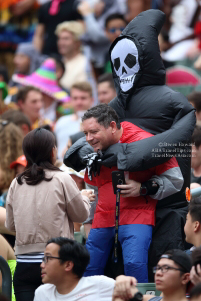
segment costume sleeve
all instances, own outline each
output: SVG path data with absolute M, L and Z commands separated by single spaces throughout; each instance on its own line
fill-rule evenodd
M 161 200 L 180 191 L 182 188 L 184 181 L 180 168 L 175 158 L 171 158 L 170 160 L 163 164 L 156 167 L 155 170 L 155 175 L 151 177 L 151 180 L 155 181 L 158 185 L 159 183 L 159 188 L 156 194 L 154 195 L 149 195 L 154 199 Z
M 6 202 L 6 217 L 5 226 L 8 230 L 13 231 L 15 231 L 14 217 L 13 212 L 13 204 L 12 206 L 13 200 L 13 188 L 12 183 L 8 191 Z M 15 179 L 14 180 L 15 182 Z

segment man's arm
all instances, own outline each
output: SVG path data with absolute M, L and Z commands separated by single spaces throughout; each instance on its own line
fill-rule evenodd
M 43 24 L 38 24 L 38 26 L 36 28 L 33 39 L 33 43 L 35 48 L 41 53 L 43 49 L 44 43 L 45 27 L 45 25 Z
M 121 301 L 128 300 L 134 297 L 135 294 L 139 291 L 136 286 L 137 286 L 137 281 L 134 277 L 126 276 L 121 275 L 116 278 L 116 281 L 113 293 L 112 301 Z M 147 301 L 153 298 L 153 295 L 143 295 L 143 301 Z

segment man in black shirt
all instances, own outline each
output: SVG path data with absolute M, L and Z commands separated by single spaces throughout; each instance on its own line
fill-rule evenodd
M 75 0 L 61 0 L 57 6 L 58 1 L 53 0 L 47 3 L 46 3 L 39 8 L 38 17 L 38 25 L 35 32 L 34 37 L 34 44 L 37 49 L 44 54 L 49 55 L 54 53 L 58 53 L 56 40 L 57 40 L 55 33 L 56 26 L 60 23 L 65 21 L 80 20 L 82 19 L 81 15 L 77 11 L 77 5 Z

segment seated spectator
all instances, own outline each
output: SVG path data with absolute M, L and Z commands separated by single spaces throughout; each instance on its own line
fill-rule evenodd
M 196 197 L 198 198 L 193 199 L 190 201 L 189 210 L 187 215 L 186 222 L 184 229 L 184 230 L 186 237 L 186 241 L 191 244 L 195 247 L 197 247 L 201 246 L 201 197 Z M 189 252 L 188 250 L 188 253 L 191 253 L 191 251 Z
M 115 301 L 133 300 L 152 301 L 157 301 L 161 300 L 172 301 L 172 300 L 183 301 L 187 300 L 186 295 L 190 279 L 191 261 L 189 256 L 185 252 L 180 250 L 175 249 L 168 251 L 162 255 L 158 262 L 157 266 L 154 268 L 156 289 L 162 292 L 163 296 L 159 297 L 154 297 L 151 295 L 142 295 L 136 287 L 138 281 L 133 277 L 121 276 L 117 277 L 112 300 Z
M 201 283 L 197 284 L 195 287 L 194 286 L 190 292 L 190 300 L 193 301 L 200 301 L 201 299 Z
M 3 120 L 0 120 L 0 206 L 4 207 L 6 202 L 6 200 L 7 192 L 11 183 L 15 176 L 15 174 L 14 170 L 10 169 L 10 166 L 11 162 L 15 161 L 23 152 L 22 150 L 22 146 L 23 136 L 21 131 L 16 125 L 11 122 Z
M 196 110 L 196 119 L 200 121 L 201 121 L 201 92 L 193 91 L 195 92 L 190 93 L 187 97 L 188 100 Z
M 90 63 L 85 55 L 81 51 L 81 37 L 84 32 L 84 27 L 81 23 L 74 21 L 70 21 L 68 22 L 64 22 L 58 25 L 55 32 L 58 38 L 57 42 L 58 50 L 59 54 L 61 55 L 65 65 L 65 72 L 63 76 L 60 81 L 60 84 L 67 89 L 70 89 L 74 83 L 82 81 L 89 81 L 92 85 L 94 81 L 92 73 Z
M 11 184 L 7 197 L 6 206 L 6 227 L 11 231 L 16 231 L 15 252 L 17 256 L 17 262 L 16 271 L 14 277 L 14 287 L 17 300 L 33 300 L 35 289 L 41 284 L 40 269 L 39 265 L 42 261 L 43 254 L 46 243 L 52 236 L 60 236 L 74 238 L 74 231 L 73 222 L 82 222 L 89 216 L 89 201 L 91 196 L 91 192 L 83 192 L 81 194 L 72 178 L 54 165 L 57 157 L 57 149 L 55 143 L 55 137 L 51 132 L 42 128 L 37 128 L 26 135 L 23 141 L 23 149 L 27 162 L 27 166 L 26 170 L 15 178 Z
M 31 123 L 28 117 L 22 112 L 18 110 L 15 110 L 11 109 L 3 113 L 0 117 L 1 119 L 6 120 L 13 123 L 18 126 L 21 130 L 24 137 L 31 129 Z
M 36 88 L 40 90 L 42 94 L 42 99 L 43 103 L 40 109 L 40 113 L 43 120 L 42 124 L 46 123 L 50 123 L 56 121 L 56 108 L 60 102 L 68 102 L 69 98 L 68 94 L 59 87 L 57 82 L 56 75 L 56 64 L 55 60 L 50 58 L 45 61 L 35 72 L 28 76 L 23 76 L 20 74 L 16 74 L 12 77 L 13 81 L 22 84 L 20 85 L 28 86 Z M 40 126 L 41 122 L 35 125 L 34 128 Z M 45 121 L 46 118 L 50 121 Z
M 192 136 L 192 151 L 191 168 L 192 166 L 191 173 L 191 183 L 190 187 L 192 190 L 192 184 L 196 183 L 201 184 L 201 128 L 200 126 L 196 126 Z
M 107 277 L 103 276 L 83 277 L 84 272 L 89 262 L 89 254 L 84 246 L 77 242 L 63 237 L 49 239 L 46 246 L 43 261 L 41 265 L 42 282 L 45 284 L 39 287 L 35 292 L 35 296 L 34 301 L 44 301 L 49 300 L 54 301 L 63 299 L 71 301 L 74 300 L 100 300 L 98 301 L 107 300 L 111 300 L 115 281 Z
M 102 75 L 98 78 L 98 83 L 97 87 L 98 91 L 98 99 L 100 103 L 104 103 L 108 104 L 111 100 L 117 96 L 114 84 L 113 77 L 111 73 L 106 73 Z
M 67 146 L 69 136 L 77 133 L 80 132 L 81 128 L 81 118 L 84 114 L 93 104 L 92 89 L 89 83 L 87 82 L 77 82 L 71 87 L 70 94 L 71 100 L 71 104 L 74 110 L 74 113 L 67 116 L 64 116 L 58 119 L 55 126 L 55 133 L 57 138 L 58 146 L 58 157 L 62 159 L 62 152 L 65 153 Z

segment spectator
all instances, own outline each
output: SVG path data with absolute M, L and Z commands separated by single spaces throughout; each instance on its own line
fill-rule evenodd
M 50 123 L 56 121 L 56 108 L 60 102 L 65 102 L 69 101 L 68 94 L 59 87 L 57 82 L 56 75 L 56 65 L 55 60 L 50 58 L 45 61 L 35 72 L 28 76 L 23 77 L 19 74 L 13 75 L 13 81 L 21 84 L 22 85 L 34 87 L 39 89 L 43 95 L 42 96 L 43 104 L 43 108 L 41 105 L 40 111 L 42 119 L 42 123 Z M 46 118 L 50 121 L 45 121 Z M 41 126 L 37 124 L 36 127 Z
M 76 82 L 83 81 L 91 81 L 92 76 L 91 67 L 89 62 L 86 57 L 81 51 L 81 39 L 80 41 L 81 36 L 84 32 L 84 27 L 81 23 L 74 21 L 70 21 L 68 22 L 64 22 L 58 25 L 55 32 L 58 38 L 57 44 L 58 46 L 58 51 L 61 56 L 65 64 L 65 72 L 63 76 L 60 81 L 61 85 L 68 89 L 70 89 L 72 85 Z
M 6 82 L 4 83 L 8 84 L 9 80 L 7 68 L 3 65 L 0 65 L 0 82 Z
M 191 103 L 196 110 L 196 119 L 200 121 L 201 121 L 201 92 L 197 92 L 195 91 L 193 92 L 187 96 L 188 101 Z
M 21 156 L 15 161 L 10 164 L 10 168 L 15 170 L 15 176 L 24 172 L 27 165 L 27 163 L 26 159 L 24 155 Z
M 14 275 L 16 264 L 16 258 L 14 254 L 14 251 L 10 245 L 2 235 L 0 233 L 0 256 L 2 256 L 7 262 L 9 266 L 11 272 L 12 278 L 12 280 Z M 12 286 L 12 301 L 15 301 L 15 299 L 13 285 Z M 2 288 L 2 281 L 1 272 L 0 275 L 0 288 Z
M 73 222 L 83 222 L 87 217 L 89 213 L 89 198 L 92 193 L 86 192 L 80 193 L 73 179 L 66 173 L 64 173 L 54 165 L 56 161 L 57 153 L 57 149 L 55 145 L 55 137 L 50 131 L 40 128 L 32 131 L 26 135 L 23 141 L 23 149 L 27 162 L 27 166 L 26 170 L 15 178 L 11 184 L 7 197 L 6 210 L 6 227 L 12 231 L 16 231 L 15 253 L 17 256 L 17 264 L 14 279 L 14 285 L 16 300 L 33 300 L 35 289 L 41 284 L 40 269 L 39 265 L 42 260 L 45 245 L 50 238 L 54 236 L 63 236 L 73 238 L 74 229 L 73 228 Z
M 194 286 L 190 292 L 190 300 L 193 301 L 200 301 L 201 299 L 201 283 L 197 284 L 195 287 Z
M 3 113 L 0 117 L 1 119 L 6 120 L 13 123 L 18 126 L 21 130 L 24 137 L 31 129 L 31 123 L 28 117 L 22 112 L 18 110 L 15 110 L 11 109 Z
M 120 207 L 119 214 L 114 218 L 117 211 L 115 210 L 116 199 L 112 185 L 112 178 L 111 171 L 116 171 L 118 167 L 109 168 L 102 165 L 100 172 L 94 175 L 91 174 L 90 165 L 85 175 L 85 182 L 98 187 L 98 202 L 91 229 L 86 246 L 90 253 L 90 263 L 85 272 L 85 276 L 98 275 L 104 274 L 104 269 L 113 245 L 114 233 L 116 221 L 119 218 L 119 241 L 122 247 L 124 263 L 124 269 L 126 275 L 136 276 L 139 282 L 148 282 L 148 252 L 152 237 L 152 228 L 155 224 L 155 210 L 157 201 L 178 192 L 182 188 L 183 182 L 183 178 L 181 171 L 175 158 L 171 158 L 168 162 L 155 168 L 148 169 L 143 172 L 134 172 L 127 173 L 126 184 L 116 186 L 121 190 Z M 111 107 L 105 104 L 101 104 L 88 110 L 82 118 L 82 125 L 87 141 L 95 152 L 101 151 L 105 151 L 112 145 L 117 145 L 120 143 L 130 143 L 153 136 L 151 134 L 128 122 L 123 122 L 120 124 L 117 114 Z M 89 162 L 92 163 L 93 159 L 89 156 Z M 139 247 L 135 248 L 136 244 Z
M 187 300 L 186 298 L 186 294 L 190 279 L 191 261 L 189 256 L 185 252 L 180 250 L 175 249 L 168 251 L 162 255 L 158 262 L 157 266 L 154 268 L 156 289 L 162 292 L 162 297 L 154 297 L 151 295 L 143 295 L 139 293 L 137 287 L 136 289 L 137 280 L 132 277 L 121 276 L 117 277 L 112 301 L 136 300 L 148 301 L 156 301 L 163 300 L 170 301 L 174 300 L 181 301 Z M 135 295 L 136 299 L 132 299 Z
M 111 300 L 115 281 L 104 276 L 83 277 L 84 272 L 89 261 L 89 254 L 85 247 L 78 242 L 61 237 L 50 239 L 47 243 L 41 268 L 42 282 L 45 284 L 36 289 L 34 301 L 42 301 L 49 300 L 54 301 L 62 299 L 68 300 L 70 301 L 83 299 L 90 300 L 97 300 L 102 301 L 107 300 Z
M 22 144 L 23 136 L 19 128 L 14 124 L 8 121 L 2 120 L 0 120 L 0 175 L 0 206 L 4 207 L 6 202 L 6 200 L 7 192 L 11 183 L 15 176 L 15 171 L 10 169 L 10 163 L 16 160 L 23 153 L 22 150 Z
M 192 149 L 191 170 L 191 184 L 190 188 L 195 183 L 201 184 L 201 128 L 200 126 L 196 126 L 192 136 Z
M 108 104 L 111 100 L 117 96 L 115 88 L 112 74 L 107 73 L 102 75 L 98 78 L 98 87 L 97 85 L 98 93 L 98 99 L 100 103 L 104 103 Z
M 76 0 L 68 1 L 69 0 L 59 1 L 53 0 L 43 5 L 39 8 L 38 17 L 38 25 L 35 32 L 34 37 L 34 44 L 37 49 L 44 54 L 49 55 L 54 53 L 58 53 L 57 50 L 55 30 L 58 24 L 66 21 L 77 20 L 81 20 L 82 18 L 78 13 L 76 9 Z
M 201 245 L 201 198 L 199 197 L 195 198 L 190 201 L 189 210 L 187 215 L 186 222 L 184 229 L 184 230 L 186 237 L 186 241 L 191 244 L 195 247 L 200 247 Z M 190 252 L 188 251 L 189 255 L 191 253 L 191 249 Z
M 105 22 L 105 31 L 108 38 L 111 44 L 113 43 L 115 39 L 119 36 L 126 26 L 127 25 L 127 21 L 125 19 L 123 15 L 119 14 L 113 14 L 109 16 L 108 17 Z M 105 61 L 105 72 L 113 73 L 112 72 L 111 65 L 110 61 L 109 52 L 106 54 Z
M 42 95 L 42 93 L 37 88 L 31 87 L 24 87 L 19 90 L 19 91 L 17 95 L 17 103 L 21 111 L 22 112 L 28 117 L 31 122 L 31 127 L 33 128 L 38 127 L 38 123 L 39 125 L 43 122 L 42 121 L 40 117 L 40 109 L 41 111 L 43 105 L 42 100 L 43 100 Z
M 55 126 L 55 133 L 57 138 L 58 144 L 58 154 L 59 158 L 62 158 L 62 151 L 65 151 L 68 142 L 69 136 L 78 132 L 81 130 L 81 118 L 86 110 L 88 110 L 93 104 L 92 89 L 89 83 L 87 82 L 80 82 L 76 83 L 71 87 L 70 94 L 72 106 L 74 110 L 74 114 L 69 114 L 71 115 L 60 117 Z

